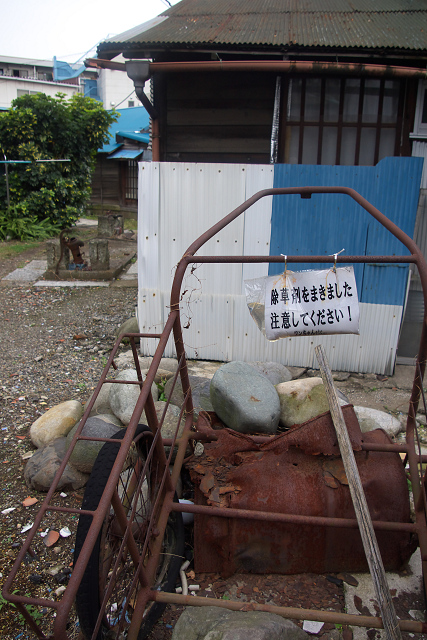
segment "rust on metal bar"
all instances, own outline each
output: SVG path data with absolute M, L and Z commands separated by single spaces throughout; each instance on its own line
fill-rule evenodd
M 138 376 L 138 382 L 107 380 L 123 336 L 118 338 L 60 468 L 2 591 L 12 602 L 48 607 L 57 612 L 53 640 L 64 640 L 67 636 L 67 621 L 79 584 L 104 521 L 114 502 L 124 535 L 121 544 L 122 554 L 130 547 L 136 570 L 129 588 L 139 590 L 136 596 L 137 610 L 127 631 L 129 640 L 136 638 L 146 603 L 150 600 L 191 604 L 199 606 L 211 604 L 239 610 L 243 604 L 151 591 L 162 547 L 162 540 L 171 511 L 195 513 L 196 540 L 201 526 L 212 544 L 208 555 L 216 553 L 222 568 L 228 572 L 236 566 L 262 567 L 272 574 L 268 562 L 291 568 L 290 558 L 303 559 L 309 538 L 312 548 L 322 544 L 327 563 L 331 561 L 328 549 L 338 550 L 337 562 L 346 561 L 348 556 L 344 542 L 350 540 L 353 552 L 359 543 L 356 518 L 348 502 L 348 488 L 336 442 L 331 435 L 327 418 L 273 437 L 233 435 L 204 412 L 200 413 L 195 432 L 193 422 L 194 410 L 180 317 L 181 289 L 187 268 L 193 263 L 262 263 L 283 261 L 282 256 L 196 256 L 197 252 L 207 241 L 262 198 L 274 195 L 284 196 L 294 194 L 307 198 L 323 193 L 339 193 L 350 197 L 402 243 L 408 252 L 408 256 L 338 256 L 338 263 L 397 264 L 415 264 L 418 270 L 427 307 L 427 266 L 420 251 L 412 239 L 355 191 L 345 187 L 314 187 L 261 190 L 214 225 L 192 243 L 177 266 L 171 290 L 170 311 L 162 334 L 128 334 Z M 419 463 L 426 460 L 415 448 L 417 408 L 421 393 L 427 354 L 427 317 L 425 312 L 417 369 L 411 395 L 405 443 L 393 444 L 381 431 L 361 435 L 351 408 L 344 408 L 352 446 L 364 480 L 374 527 L 385 548 L 385 564 L 396 566 L 411 552 L 415 537 L 419 539 L 423 568 L 427 570 L 427 542 L 425 484 L 427 480 L 420 477 Z M 137 384 L 140 388 L 138 400 L 96 512 L 51 504 L 60 478 L 78 439 L 111 442 L 115 438 L 90 438 L 80 435 L 103 384 Z M 47 510 L 92 516 L 91 526 L 61 602 L 12 594 L 12 584 Z M 159 491 L 153 498 L 153 508 L 142 550 L 135 549 L 131 518 L 114 497 L 118 480 L 144 409 L 153 439 L 149 456 L 159 462 L 162 471 Z M 174 380 L 180 376 L 184 397 L 173 437 L 163 441 L 160 433 L 169 403 L 158 420 L 150 390 L 172 333 L 179 365 Z M 380 618 L 318 611 L 275 607 L 274 612 L 286 616 L 381 628 Z M 194 506 L 173 503 L 173 495 L 184 460 L 188 462 L 197 485 Z M 151 365 L 143 383 L 136 343 L 136 337 L 154 338 L 158 341 Z M 399 457 L 400 452 L 407 454 L 415 500 L 415 523 L 410 521 L 405 473 Z M 288 263 L 330 263 L 330 257 L 320 256 L 287 256 Z M 414 633 L 427 632 L 427 625 L 414 621 L 399 621 L 400 629 Z M 198 440 L 204 442 L 205 456 L 187 459 L 188 445 Z M 317 559 L 310 554 L 306 561 L 309 572 L 314 570 Z M 207 554 L 196 548 L 196 562 L 205 562 Z M 304 477 L 319 489 L 303 489 L 302 484 Z M 387 501 L 390 485 L 393 489 L 393 504 Z M 268 605 L 253 605 L 258 610 L 269 610 Z M 184 419 L 183 433 L 178 437 L 178 427 Z M 305 569 L 297 561 L 295 573 Z M 225 562 L 222 556 L 229 552 L 231 559 Z M 167 457 L 164 445 L 172 447 Z M 368 69 L 367 73 L 377 73 L 380 69 Z M 172 452 L 176 457 L 172 467 Z
M 154 601 L 185 606 L 214 606 L 235 611 L 248 610 L 263 611 L 276 614 L 288 619 L 295 619 L 316 621 L 346 625 L 383 629 L 382 619 L 378 617 L 348 614 L 319 610 L 290 607 L 284 607 L 255 603 L 244 603 L 236 601 L 218 599 L 164 592 L 152 591 L 151 597 Z M 416 633 L 427 633 L 427 624 L 412 620 L 398 620 L 401 631 Z

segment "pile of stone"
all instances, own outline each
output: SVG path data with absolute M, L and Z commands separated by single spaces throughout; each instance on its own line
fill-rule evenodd
M 278 363 L 260 363 L 231 362 L 202 368 L 196 364 L 192 370 L 199 375 L 189 375 L 196 418 L 199 410 L 214 411 L 226 427 L 244 433 L 275 434 L 280 431 L 302 423 L 328 410 L 328 403 L 321 377 L 293 378 L 290 370 Z M 48 490 L 78 427 L 84 409 L 81 403 L 74 399 L 51 408 L 31 426 L 30 437 L 37 450 L 29 460 L 25 469 L 25 479 L 29 487 L 39 491 Z M 111 437 L 129 423 L 139 395 L 139 386 L 130 384 L 104 384 L 83 429 L 82 435 L 89 437 Z M 170 402 L 162 428 L 162 438 L 170 438 L 174 435 L 184 397 L 179 378 L 174 385 L 172 379 L 178 365 L 176 360 L 167 358 L 162 361 L 151 389 L 159 421 L 164 411 L 165 403 L 159 399 L 159 386 Z M 85 485 L 102 444 L 94 441 L 85 440 L 77 442 L 62 476 L 58 489 L 78 489 Z M 402 430 L 401 423 L 388 413 L 355 406 L 362 432 L 383 427 L 392 437 Z M 132 351 L 119 355 L 116 361 L 118 368 L 116 380 L 138 381 Z M 140 357 L 140 365 L 144 378 L 152 359 Z M 143 413 L 140 422 L 147 422 Z

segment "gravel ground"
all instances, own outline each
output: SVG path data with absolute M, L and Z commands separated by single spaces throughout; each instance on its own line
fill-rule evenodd
M 32 522 L 38 507 L 44 496 L 28 489 L 23 480 L 25 453 L 35 450 L 29 438 L 29 427 L 46 410 L 65 400 L 74 399 L 85 402 L 98 381 L 104 364 L 114 342 L 118 328 L 123 321 L 134 314 L 137 290 L 133 288 L 43 289 L 26 285 L 1 287 L 0 331 L 2 363 L 0 370 L 0 429 L 2 444 L 0 460 L 0 512 L 12 508 L 11 512 L 0 515 L 0 584 L 7 576 L 25 536 L 23 529 Z M 72 559 L 73 535 L 67 538 L 61 537 L 54 547 L 47 548 L 41 536 L 34 546 L 35 558 L 28 557 L 17 587 L 20 593 L 51 597 L 53 593 L 67 582 Z M 14 608 L 0 600 L 0 637 L 6 640 L 34 638 L 33 634 L 28 631 Z M 64 514 L 60 514 L 48 524 L 58 532 L 66 524 L 74 534 L 77 521 L 75 517 L 63 523 Z M 82 496 L 72 492 L 58 499 L 68 506 L 78 506 Z M 21 503 L 28 497 L 37 498 L 39 502 L 25 508 Z M 42 610 L 38 616 L 46 617 Z
M 44 495 L 27 489 L 23 477 L 25 454 L 34 450 L 29 437 L 29 427 L 46 410 L 65 400 L 74 399 L 85 402 L 98 381 L 104 364 L 114 342 L 117 330 L 123 321 L 134 314 L 137 291 L 134 287 L 83 288 L 79 289 L 56 288 L 52 289 L 10 285 L 1 287 L 0 327 L 2 362 L 0 369 L 0 408 L 2 448 L 0 459 L 1 496 L 0 503 L 0 585 L 8 574 L 25 537 L 25 526 L 31 524 Z M 294 606 L 310 606 L 344 611 L 343 587 L 327 581 L 325 576 L 295 578 L 291 576 L 239 577 L 224 581 L 218 576 L 195 576 L 194 580 L 208 593 L 213 592 L 218 597 L 239 597 L 244 602 L 256 601 Z M 27 557 L 16 586 L 20 593 L 59 599 L 71 569 L 74 538 L 77 521 L 75 516 L 64 521 L 64 515 L 51 513 L 48 527 L 58 531 L 67 525 L 73 535 L 61 538 L 51 547 L 47 547 L 40 535 L 33 546 L 35 557 Z M 337 383 L 353 403 L 393 411 L 396 415 L 407 411 L 411 373 L 405 368 L 400 368 L 395 376 L 385 380 L 376 376 L 352 376 Z M 34 640 L 34 634 L 28 631 L 16 609 L 0 599 L 0 637 L 6 640 Z M 183 609 L 171 605 L 153 631 L 150 640 L 170 640 L 174 624 Z M 66 506 L 79 507 L 82 491 L 58 495 L 57 500 Z M 32 610 L 47 630 L 52 620 L 51 610 Z M 337 638 L 336 629 L 326 627 L 323 632 L 324 638 Z M 8 270 L 0 264 L 0 277 L 20 264 L 16 262 Z M 29 497 L 39 500 L 30 507 L 21 503 Z M 72 627 L 69 634 L 79 639 L 78 630 Z M 417 608 L 423 605 L 410 601 L 407 608 Z

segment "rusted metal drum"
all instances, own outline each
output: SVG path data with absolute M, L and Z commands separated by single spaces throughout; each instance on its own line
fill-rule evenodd
M 309 572 L 367 571 L 368 567 L 358 529 L 339 526 L 322 526 L 304 523 L 305 516 L 356 519 L 331 417 L 329 412 L 260 444 L 261 439 L 224 428 L 215 430 L 217 441 L 206 444 L 203 456 L 191 459 L 188 466 L 196 487 L 195 502 L 223 509 L 234 509 L 303 516 L 295 523 L 195 515 L 195 568 L 197 572 L 218 572 L 226 576 L 239 571 L 289 574 Z M 409 495 L 405 473 L 399 454 L 395 452 L 362 451 L 362 443 L 390 444 L 392 440 L 381 430 L 362 434 L 352 406 L 347 405 L 343 411 L 370 512 L 373 521 L 410 523 Z M 398 570 L 415 549 L 409 532 L 376 530 L 376 535 L 386 570 Z M 211 431 L 210 421 L 202 416 L 198 424 L 198 431 Z

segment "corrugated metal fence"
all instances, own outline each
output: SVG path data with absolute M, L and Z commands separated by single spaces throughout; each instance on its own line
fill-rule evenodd
M 296 165 L 264 165 L 165 163 L 141 163 L 139 175 L 138 269 L 139 281 L 138 313 L 141 332 L 161 331 L 167 317 L 170 291 L 175 266 L 188 246 L 209 227 L 259 190 L 273 186 L 340 185 L 353 187 L 412 236 L 414 227 L 422 162 L 416 158 L 387 158 L 375 167 L 339 167 Z M 289 338 L 270 344 L 258 330 L 250 317 L 243 292 L 243 280 L 268 275 L 268 265 L 200 265 L 186 280 L 184 287 L 187 292 L 182 301 L 182 324 L 187 327 L 184 335 L 188 357 L 218 360 L 270 360 L 298 366 L 315 366 L 314 347 L 320 343 L 325 344 L 332 369 L 384 373 L 391 373 L 394 363 L 407 281 L 407 269 L 399 267 L 357 268 L 358 291 L 361 302 L 361 320 L 360 335 Z M 347 253 L 406 253 L 404 247 L 396 247 L 360 207 L 344 196 L 315 195 L 307 202 L 296 196 L 265 197 L 205 245 L 200 253 L 204 255 L 223 255 L 332 254 L 344 247 Z M 152 353 L 155 345 L 151 340 L 141 345 L 145 354 Z M 169 344 L 166 355 L 174 355 L 174 346 Z

